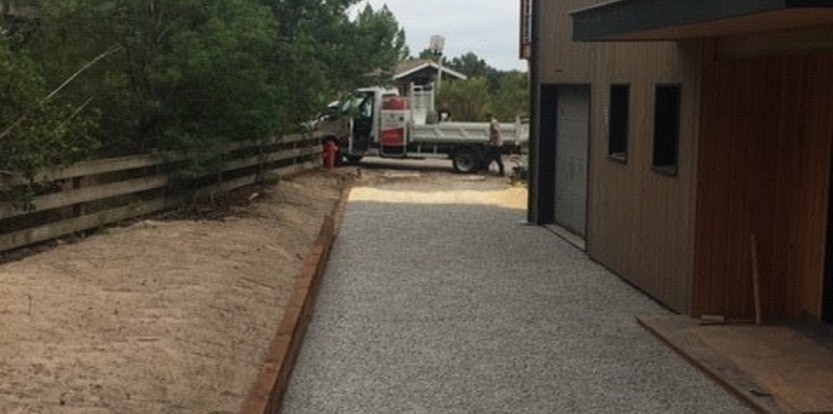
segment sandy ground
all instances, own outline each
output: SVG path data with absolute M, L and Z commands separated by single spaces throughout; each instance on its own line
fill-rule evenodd
M 0 413 L 236 413 L 258 372 L 267 347 L 281 319 L 283 307 L 325 215 L 330 213 L 339 196 L 340 182 L 334 175 L 315 173 L 295 177 L 261 192 L 253 204 L 239 206 L 219 220 L 147 220 L 0 266 Z
M 259 193 L 259 197 L 218 220 L 146 220 L 0 266 L 0 413 L 236 413 L 256 377 L 267 348 L 282 317 L 282 310 L 322 221 L 337 202 L 341 180 L 348 176 L 356 181 L 351 199 L 391 203 L 413 202 L 411 194 L 398 191 L 401 182 L 417 180 L 422 191 L 418 203 L 482 203 L 497 199 L 508 208 L 525 208 L 526 189 L 510 186 L 504 177 L 451 174 L 448 161 L 381 162 L 370 160 L 361 167 L 341 168 L 334 174 L 319 172 L 295 177 Z

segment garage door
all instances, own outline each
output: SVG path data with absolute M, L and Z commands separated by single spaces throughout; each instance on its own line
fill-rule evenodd
M 586 229 L 587 182 L 589 129 L 590 88 L 586 85 L 558 86 L 557 97 L 556 148 L 555 167 L 556 171 L 555 184 L 555 223 L 583 237 Z

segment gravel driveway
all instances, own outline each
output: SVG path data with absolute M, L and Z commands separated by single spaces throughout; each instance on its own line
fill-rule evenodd
M 745 413 L 750 411 L 640 328 L 634 316 L 665 311 L 544 228 L 521 225 L 525 211 L 484 202 L 502 182 L 492 178 L 479 182 L 450 178 L 439 186 L 446 191 L 431 191 L 424 182 L 381 184 L 362 198 L 362 189 L 355 189 L 320 292 L 315 312 L 284 405 L 284 413 Z M 462 205 L 454 194 L 464 188 L 467 192 L 482 190 L 480 201 Z

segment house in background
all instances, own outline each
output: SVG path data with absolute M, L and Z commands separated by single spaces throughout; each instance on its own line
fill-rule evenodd
M 432 88 L 442 75 L 440 82 L 445 81 L 466 80 L 467 76 L 444 66 L 440 66 L 434 61 L 430 59 L 411 59 L 399 63 L 394 69 L 393 80 L 399 89 L 401 94 L 406 95 L 412 85 L 426 89 Z
M 540 225 L 555 224 L 582 239 L 588 255 L 673 310 L 696 317 L 711 313 L 733 319 L 754 319 L 758 309 L 766 320 L 807 316 L 833 323 L 833 205 L 831 199 L 831 153 L 833 149 L 833 1 L 764 0 L 683 2 L 675 0 L 565 0 L 559 1 L 521 0 L 521 55 L 530 59 L 532 94 L 529 221 Z M 755 305 L 757 279 L 759 306 Z

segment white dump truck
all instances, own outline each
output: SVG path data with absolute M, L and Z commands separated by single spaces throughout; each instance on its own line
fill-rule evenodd
M 337 145 L 339 152 L 338 158 L 354 164 L 367 155 L 374 155 L 385 158 L 450 158 L 456 172 L 471 173 L 479 170 L 484 156 L 484 149 L 488 141 L 489 124 L 485 122 L 437 122 L 437 116 L 433 109 L 433 92 L 420 90 L 412 87 L 408 97 L 400 96 L 398 90 L 378 87 L 360 88 L 331 108 L 329 113 L 314 124 L 314 132 L 323 142 L 332 141 Z M 505 153 L 518 151 L 528 143 L 528 129 L 526 124 L 517 121 L 512 123 L 501 123 L 501 132 Z

